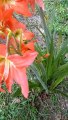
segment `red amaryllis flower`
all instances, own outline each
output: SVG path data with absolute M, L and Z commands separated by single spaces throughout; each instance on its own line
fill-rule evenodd
M 15 35 L 16 39 L 20 39 L 20 35 L 23 42 L 24 41 L 29 40 L 29 41 L 33 39 L 35 35 L 34 34 L 34 33 L 26 29 L 18 29 L 15 31 Z
M 17 55 L 19 54 L 9 55 L 8 57 L 2 56 L 6 54 L 2 53 L 1 52 L 0 50 L 0 69 L 1 67 L 0 72 L 0 76 L 1 74 L 0 79 L 0 88 L 2 92 L 1 84 L 2 86 L 2 82 L 3 80 L 6 84 L 8 90 L 11 94 L 11 90 L 12 86 L 14 83 L 15 82 L 20 85 L 22 94 L 23 94 L 26 99 L 28 96 L 29 90 L 27 77 L 26 72 L 26 68 L 30 67 L 28 66 L 32 64 L 37 55 L 37 52 L 35 51 L 28 51 L 23 54 L 23 56 Z M 3 51 L 6 51 L 5 46 L 6 45 L 1 45 L 3 44 L 0 45 L 1 49 L 3 49 Z M 3 46 L 3 48 L 1 47 Z
M 27 17 L 27 16 L 31 16 L 31 13 L 29 9 L 27 0 L 0 0 L 0 5 L 4 7 L 5 9 L 9 9 L 12 8 L 13 10 L 14 11 L 18 13 L 22 14 Z
M 26 29 L 25 30 L 19 29 L 18 29 L 14 32 L 14 36 L 16 37 L 11 36 L 10 40 L 9 41 L 9 46 L 13 46 L 14 46 L 15 50 L 17 48 L 21 48 L 19 49 L 23 51 L 27 51 L 29 49 L 34 48 L 34 42 L 35 42 L 37 41 L 32 39 L 34 39 L 34 33 L 33 33 L 30 31 Z M 12 53 L 15 51 L 13 50 L 10 52 Z M 30 46 L 30 48 L 26 47 L 29 46 Z M 32 43 L 32 41 L 33 41 L 33 42 Z M 13 47 L 11 47 L 11 48 L 12 48 Z M 23 50 L 22 49 L 23 47 Z
M 35 7 L 35 3 L 37 3 L 44 11 L 44 5 L 43 0 L 28 0 L 29 3 L 33 11 Z
M 26 27 L 23 23 L 19 22 L 14 18 L 13 18 L 12 14 L 13 10 L 12 9 L 6 10 L 4 12 L 3 7 L 0 7 L 0 31 L 4 32 L 4 34 L 7 34 L 8 30 L 8 29 L 14 31 L 19 28 L 19 29 L 22 28 L 20 29 L 25 29 Z
M 14 11 L 18 13 L 22 14 L 27 17 L 30 16 L 31 16 L 31 14 L 29 6 L 29 4 L 34 11 L 35 5 L 36 2 L 40 7 L 42 7 L 43 10 L 44 8 L 43 0 L 0 0 L 0 5 L 5 7 L 5 9 L 7 9 L 12 8 L 13 10 Z
M 21 46 L 21 52 L 22 54 L 28 51 L 30 51 L 34 52 L 35 50 L 35 49 L 34 45 L 35 41 L 30 41 L 32 42 L 28 42 L 27 44 L 22 43 Z
M 34 38 L 34 33 L 32 33 L 32 32 L 28 30 L 24 30 L 23 33 L 24 37 L 25 35 L 25 40 L 32 40 L 30 39 Z

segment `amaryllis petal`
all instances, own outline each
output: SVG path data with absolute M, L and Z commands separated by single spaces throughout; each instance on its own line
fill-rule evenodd
M 36 0 L 36 2 L 44 11 L 44 5 L 43 0 Z
M 11 5 L 15 12 L 16 12 L 25 16 L 26 17 L 28 17 L 32 15 L 28 7 L 28 5 L 26 1 L 27 0 L 22 0 L 24 1 L 19 1 L 14 4 L 16 5 Z M 18 10 L 18 8 L 19 8 L 19 9 Z
M 18 21 L 14 18 L 10 17 L 7 21 L 6 19 L 5 26 L 8 27 L 10 30 L 14 31 L 18 29 L 26 29 L 26 26 L 22 23 Z
M 27 48 L 32 51 L 36 51 L 35 50 L 34 42 L 35 43 L 33 40 L 32 42 L 30 42 L 27 44 L 26 45 Z
M 5 62 L 0 62 L 0 83 L 1 85 L 3 75 L 4 69 L 4 64 L 3 63 Z
M 36 52 L 35 52 L 30 51 L 26 52 L 22 55 L 24 56 L 20 56 L 16 54 L 14 55 L 8 56 L 8 59 L 12 61 L 13 63 L 14 61 L 15 66 L 20 67 L 27 67 L 32 64 L 36 57 L 37 57 L 38 53 Z
M 4 10 L 11 9 L 13 9 L 13 11 L 23 15 L 27 17 L 32 15 L 31 14 L 31 13 L 29 9 L 27 0 L 20 0 L 22 1 L 17 0 L 13 0 L 9 1 L 9 0 L 4 2 L 3 0 L 0 0 L 0 6 L 3 6 L 4 8 Z
M 1 56 L 5 56 L 6 54 L 6 45 L 2 44 L 0 44 L 0 54 Z
M 21 70 L 17 69 L 15 70 L 14 68 L 14 79 L 16 82 L 16 83 L 20 85 L 22 94 L 23 94 L 25 98 L 29 98 L 28 97 L 29 90 L 27 77 L 26 73 L 26 69 L 25 68 L 19 69 Z
M 24 30 L 24 35 L 26 39 L 26 40 L 30 40 L 34 37 L 34 33 L 31 32 L 27 30 L 25 32 Z
M 5 79 L 7 79 L 9 74 L 9 64 L 10 66 L 9 60 L 5 58 L 4 69 L 4 74 L 3 72 L 4 78 Z
M 35 6 L 35 0 L 28 0 L 31 7 L 34 12 Z
M 7 79 L 5 79 L 6 86 L 9 92 L 10 94 L 12 90 L 12 86 L 14 82 L 14 71 L 12 70 L 14 70 L 12 65 L 10 61 L 10 64 L 9 73 Z
M 5 20 L 6 22 L 6 18 L 9 19 L 9 17 L 12 17 L 13 9 L 10 9 L 4 10 L 4 7 L 0 6 L 0 22 L 1 20 L 4 21 Z
M 30 51 L 35 51 L 34 45 L 34 41 L 32 41 L 26 44 L 23 44 L 22 42 L 21 47 L 22 54 L 26 52 L 27 51 L 32 50 Z

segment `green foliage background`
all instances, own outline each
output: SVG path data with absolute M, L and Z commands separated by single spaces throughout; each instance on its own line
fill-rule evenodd
M 55 112 L 55 114 L 57 110 L 57 112 L 61 112 L 63 117 L 64 117 L 64 120 L 67 120 L 68 118 L 68 108 L 66 108 L 62 109 L 60 105 L 59 107 L 59 100 L 64 99 L 65 101 L 65 98 L 64 97 L 60 99 L 60 97 L 61 95 L 58 96 L 56 95 L 51 96 L 50 101 L 51 104 L 50 105 L 47 100 L 46 103 L 48 104 L 43 103 L 42 107 L 39 108 L 43 110 L 42 111 L 40 109 L 39 112 L 37 108 L 34 104 L 35 97 L 37 96 L 37 93 L 32 94 L 29 98 L 30 99 L 26 100 L 21 96 L 15 97 L 14 98 L 12 93 L 10 96 L 7 92 L 6 94 L 0 93 L 0 120 L 42 120 L 40 119 L 45 120 L 51 120 L 51 118 L 48 118 L 51 116 L 52 112 Z M 67 9 L 68 4 L 68 0 L 44 0 L 45 4 L 45 18 L 47 21 L 49 28 L 51 31 L 52 33 L 54 30 L 57 35 L 61 33 L 62 37 L 67 39 L 68 33 L 68 7 Z M 68 82 L 66 81 L 65 81 L 59 86 L 61 90 L 62 89 L 63 89 L 67 91 L 68 93 Z M 21 100 L 19 101 L 21 102 L 16 102 L 17 99 Z M 16 92 L 16 88 L 14 85 L 14 89 Z M 42 104 L 42 101 L 39 103 Z M 50 106 L 47 105 L 49 104 Z M 15 99 L 15 103 L 14 101 Z M 67 99 L 66 100 L 67 102 Z M 42 108 L 43 106 L 43 109 Z M 53 110 L 54 108 L 54 111 Z
M 61 32 L 59 33 L 63 33 L 62 34 L 67 36 L 68 34 L 68 7 L 67 9 L 68 4 L 68 0 L 43 0 L 45 1 L 45 5 L 46 11 L 48 14 L 47 14 L 49 18 L 48 17 L 49 21 L 49 26 L 52 31 L 54 29 L 57 33 Z

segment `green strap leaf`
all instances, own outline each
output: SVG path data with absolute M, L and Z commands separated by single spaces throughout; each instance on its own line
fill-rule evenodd
M 47 86 L 42 80 L 40 77 L 40 76 L 37 69 L 35 65 L 31 65 L 31 69 L 35 75 L 37 79 L 45 90 L 48 95 L 48 90 Z
M 67 63 L 65 64 L 58 68 L 58 69 L 54 75 L 53 78 L 54 76 L 55 81 L 53 81 L 50 87 L 50 90 L 56 89 L 54 88 L 58 86 L 58 84 L 59 84 L 63 81 L 66 76 L 68 76 L 68 63 Z

